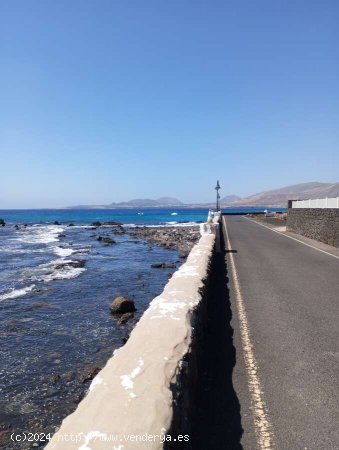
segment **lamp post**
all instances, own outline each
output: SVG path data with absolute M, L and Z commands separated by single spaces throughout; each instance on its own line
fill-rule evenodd
M 218 212 L 220 211 L 219 202 L 220 197 L 219 192 L 219 191 L 221 188 L 219 184 L 219 180 L 217 180 L 217 183 L 215 189 L 217 192 L 216 207 L 216 211 Z

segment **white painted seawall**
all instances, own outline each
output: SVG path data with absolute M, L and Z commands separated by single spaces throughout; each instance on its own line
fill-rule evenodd
M 172 276 L 161 295 L 154 299 L 132 332 L 128 341 L 121 349 L 116 350 L 105 366 L 93 380 L 88 394 L 80 403 L 75 411 L 63 421 L 60 428 L 45 449 L 70 450 L 108 450 L 163 449 L 165 436 L 170 432 L 174 414 L 173 389 L 178 382 L 182 368 L 186 363 L 187 357 L 192 351 L 192 336 L 194 332 L 194 315 L 203 298 L 203 292 L 209 275 L 219 224 L 209 224 L 207 229 L 201 229 L 204 233 L 189 255 L 187 260 Z M 175 434 L 170 437 L 179 441 L 187 440 L 187 436 Z

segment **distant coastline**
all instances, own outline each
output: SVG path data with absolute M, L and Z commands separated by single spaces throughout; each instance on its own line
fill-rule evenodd
M 216 205 L 215 203 L 209 203 L 207 204 L 183 204 L 179 206 L 166 207 L 164 206 L 141 206 L 138 208 L 131 206 L 94 206 L 90 206 L 77 207 L 77 206 L 62 208 L 56 208 L 54 209 L 67 210 L 117 210 L 122 209 L 129 210 L 133 210 L 137 209 L 142 210 L 147 210 L 182 209 L 215 209 Z M 221 205 L 221 208 L 226 210 L 227 209 L 233 210 L 235 209 L 240 210 L 244 210 L 256 208 L 264 209 L 267 208 L 271 208 L 286 209 L 286 205 L 284 206 L 258 205 L 243 205 L 239 207 L 235 206 L 225 206 Z
M 267 208 L 286 209 L 288 200 L 296 200 L 339 197 L 339 183 L 329 183 L 309 182 L 266 191 L 242 198 L 236 195 L 226 195 L 220 199 L 220 205 L 222 209 L 239 208 L 245 209 L 254 208 Z M 0 211 L 11 210 L 13 211 L 18 210 L 47 210 L 51 211 L 94 210 L 100 211 L 107 210 L 139 210 L 184 209 L 188 210 L 193 209 L 214 209 L 216 205 L 211 192 L 211 197 L 212 201 L 205 203 L 201 202 L 197 203 L 185 203 L 175 198 L 169 197 L 163 197 L 156 199 L 135 199 L 123 202 L 113 202 L 109 204 L 104 204 L 80 205 L 55 207 L 39 208 L 0 208 Z
M 339 196 L 339 183 L 331 183 L 309 182 L 284 187 L 255 194 L 242 198 L 234 194 L 225 196 L 220 199 L 220 204 L 221 208 L 248 208 L 255 207 L 286 208 L 288 200 L 311 199 L 331 197 L 335 197 Z M 134 209 L 156 208 L 158 209 L 165 208 L 180 208 L 184 209 L 211 208 L 215 208 L 215 202 L 201 203 L 185 203 L 175 198 L 169 197 L 162 197 L 157 199 L 135 199 L 125 202 L 113 203 L 106 205 L 83 205 L 71 206 L 65 209 Z

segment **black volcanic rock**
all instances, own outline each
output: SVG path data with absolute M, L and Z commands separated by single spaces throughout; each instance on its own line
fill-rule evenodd
M 99 241 L 107 244 L 116 244 L 116 241 L 111 238 L 107 236 L 100 236 L 96 239 Z
M 176 264 L 174 263 L 167 263 L 163 262 L 161 263 L 157 263 L 151 264 L 151 268 L 176 268 Z
M 106 226 L 121 226 L 122 224 L 122 223 L 114 221 L 106 221 L 101 223 L 103 224 L 101 225 Z
M 128 229 L 127 232 L 133 239 L 145 239 L 150 242 L 157 244 L 164 248 L 178 250 L 181 258 L 187 257 L 194 244 L 197 243 L 200 238 L 200 232 L 199 227 L 195 226 L 196 227 L 153 227 L 152 228 L 146 227 L 137 227 L 132 229 Z
M 123 314 L 132 312 L 136 311 L 134 301 L 126 297 L 121 296 L 117 296 L 112 302 L 110 306 L 110 309 L 113 314 Z
M 55 267 L 57 270 L 71 268 L 69 267 L 76 268 L 82 268 L 85 266 L 86 262 L 85 260 L 76 260 L 74 261 L 66 261 L 60 264 L 59 264 Z

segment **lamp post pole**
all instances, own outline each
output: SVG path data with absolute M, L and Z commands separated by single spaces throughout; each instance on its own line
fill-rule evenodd
M 218 212 L 220 211 L 219 202 L 220 197 L 219 192 L 219 191 L 221 188 L 219 182 L 219 180 L 217 180 L 217 183 L 215 189 L 217 191 L 216 206 L 216 211 Z

